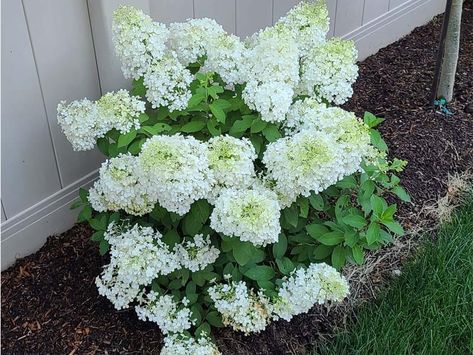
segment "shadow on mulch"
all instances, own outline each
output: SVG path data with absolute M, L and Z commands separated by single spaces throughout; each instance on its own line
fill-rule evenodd
M 366 110 L 387 118 L 380 128 L 394 156 L 408 160 L 409 164 L 402 176 L 402 182 L 412 195 L 413 205 L 404 204 L 400 212 L 405 216 L 418 213 L 422 205 L 445 193 L 448 173 L 464 171 L 472 167 L 473 142 L 473 5 L 469 1 L 464 7 L 461 50 L 454 99 L 450 106 L 455 115 L 449 118 L 437 113 L 428 104 L 441 22 L 438 17 L 427 25 L 417 29 L 408 36 L 380 51 L 360 64 L 360 77 L 354 87 L 355 95 L 345 107 L 360 114 Z M 106 261 L 98 253 L 96 245 L 88 239 L 92 231 L 84 225 L 78 225 L 62 235 L 50 237 L 40 251 L 20 260 L 2 274 L 2 319 L 1 332 L 3 353 L 31 353 L 158 353 L 162 345 L 162 337 L 157 327 L 151 323 L 139 321 L 133 311 L 115 311 L 110 302 L 98 295 L 93 281 Z M 263 333 L 247 337 L 227 329 L 218 330 L 215 334 L 220 350 L 227 354 L 276 354 L 299 353 L 331 332 L 334 326 L 342 324 L 346 315 L 319 307 L 307 314 L 296 317 L 289 323 L 283 321 L 271 324 Z

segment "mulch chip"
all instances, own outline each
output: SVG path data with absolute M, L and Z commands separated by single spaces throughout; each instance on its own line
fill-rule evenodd
M 455 91 L 455 98 L 449 106 L 454 115 L 449 117 L 435 112 L 428 102 L 441 23 L 441 18 L 437 17 L 430 23 L 413 31 L 410 35 L 383 49 L 360 64 L 360 76 L 354 87 L 355 95 L 344 107 L 359 114 L 369 111 L 386 118 L 380 129 L 389 146 L 391 155 L 410 161 L 401 177 L 403 184 L 412 195 L 413 205 L 403 204 L 402 214 L 417 213 L 425 203 L 435 200 L 446 192 L 447 174 L 465 171 L 473 167 L 473 3 L 468 1 L 464 6 L 461 49 Z M 162 343 L 162 335 L 156 325 L 138 320 L 133 310 L 116 311 L 110 302 L 98 295 L 94 280 L 107 260 L 100 256 L 96 244 L 89 240 L 91 229 L 82 224 L 59 236 L 52 236 L 38 252 L 22 259 L 2 273 L 1 330 L 2 342 L 1 347 L 4 354 L 30 354 L 159 353 Z M 298 353 L 325 334 L 330 334 L 334 326 L 344 322 L 344 315 L 316 306 L 310 313 L 296 317 L 289 323 L 282 321 L 271 324 L 263 333 L 246 337 L 228 329 L 216 330 L 215 337 L 221 352 L 228 354 L 277 354 Z

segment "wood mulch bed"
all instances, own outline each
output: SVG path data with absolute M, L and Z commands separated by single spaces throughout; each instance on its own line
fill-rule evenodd
M 455 113 L 450 117 L 436 113 L 428 103 L 441 21 L 438 17 L 428 24 L 413 31 L 410 35 L 383 49 L 360 64 L 360 76 L 354 88 L 355 94 L 345 108 L 361 113 L 366 110 L 387 118 L 380 128 L 394 156 L 408 160 L 409 164 L 402 176 L 402 182 L 412 195 L 413 205 L 404 204 L 401 213 L 407 215 L 418 212 L 423 205 L 445 193 L 447 174 L 469 170 L 473 164 L 473 3 L 468 1 L 464 6 L 461 49 L 454 100 L 448 107 Z M 98 255 L 97 246 L 88 239 L 92 231 L 85 225 L 78 225 L 62 235 L 50 237 L 40 251 L 22 259 L 2 273 L 1 330 L 2 342 L 1 347 L 4 354 L 45 353 L 158 353 L 162 345 L 162 336 L 156 325 L 138 320 L 133 310 L 116 312 L 110 302 L 98 295 L 94 281 L 106 260 Z M 316 307 L 308 314 L 296 317 L 289 323 L 282 321 L 272 324 L 262 333 L 247 337 L 226 329 L 219 330 L 214 334 L 220 350 L 227 354 L 283 354 L 299 352 L 316 342 L 322 335 L 331 333 L 333 326 L 341 323 L 344 318 L 339 313 Z

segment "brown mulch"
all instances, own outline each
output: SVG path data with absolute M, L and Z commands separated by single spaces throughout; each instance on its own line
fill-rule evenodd
M 473 139 L 473 4 L 468 2 L 464 6 L 462 40 L 454 100 L 448 107 L 455 113 L 450 117 L 436 113 L 428 103 L 441 21 L 438 17 L 427 25 L 416 29 L 413 33 L 370 57 L 360 64 L 360 77 L 355 86 L 355 95 L 345 107 L 359 113 L 366 110 L 387 118 L 380 128 L 394 156 L 408 160 L 409 164 L 402 176 L 402 182 L 413 196 L 413 205 L 404 205 L 403 214 L 419 211 L 422 205 L 445 193 L 448 173 L 465 171 L 472 167 Z M 157 327 L 151 323 L 139 321 L 133 311 L 115 311 L 111 303 L 97 294 L 94 279 L 99 273 L 105 260 L 99 256 L 96 244 L 89 241 L 90 229 L 83 225 L 78 225 L 62 235 L 50 237 L 40 251 L 20 260 L 2 274 L 2 304 L 1 347 L 4 354 L 143 353 L 158 353 L 162 345 L 162 337 Z M 263 333 L 247 337 L 226 329 L 218 330 L 215 334 L 220 350 L 227 354 L 283 354 L 299 352 L 317 341 L 321 335 L 330 333 L 334 325 L 343 322 L 342 315 L 316 307 L 309 314 L 298 316 L 289 323 L 283 321 L 272 324 Z

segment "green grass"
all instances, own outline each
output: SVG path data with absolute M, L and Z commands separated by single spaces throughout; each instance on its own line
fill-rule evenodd
M 394 281 L 376 303 L 369 304 L 358 311 L 356 319 L 348 326 L 348 330 L 337 335 L 333 342 L 329 343 L 322 349 L 317 350 L 322 354 L 368 354 L 372 355 L 381 354 L 389 355 L 394 354 L 473 354 L 473 197 L 465 206 L 456 213 L 451 222 L 441 227 L 435 238 L 430 237 L 412 262 L 404 267 L 402 275 Z

